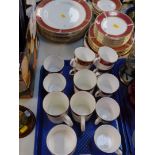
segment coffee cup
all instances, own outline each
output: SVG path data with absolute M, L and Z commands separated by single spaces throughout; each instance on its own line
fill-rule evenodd
M 116 153 L 118 155 L 122 155 L 122 151 L 119 148 L 121 144 L 121 136 L 117 129 L 110 125 L 102 125 L 98 127 L 95 132 L 94 137 L 94 141 L 98 149 L 105 153 Z
M 47 57 L 44 61 L 43 65 L 45 70 L 49 73 L 58 73 L 62 72 L 62 70 L 64 66 L 64 60 L 58 56 L 52 55 L 51 55 Z
M 43 82 L 43 86 L 46 91 L 46 92 L 51 93 L 49 92 L 60 91 L 64 91 L 66 84 L 66 80 L 65 78 L 62 74 L 58 73 L 51 73 L 53 74 L 48 74 L 45 78 Z
M 104 47 L 100 47 L 98 53 L 98 57 L 95 59 L 94 64 L 96 68 L 95 70 L 94 68 L 94 72 L 97 73 L 98 73 L 98 71 L 102 72 L 106 72 L 110 70 L 114 65 L 114 63 L 118 60 L 118 56 L 116 51 L 113 49 L 107 46 L 102 46 Z
M 78 71 L 82 69 L 89 69 L 93 63 L 95 59 L 95 53 L 90 50 L 89 48 L 85 47 L 79 47 L 75 49 L 74 53 L 74 57 L 75 58 L 71 59 L 70 64 L 73 68 L 74 69 L 70 70 L 69 74 L 72 75 L 73 75 L 77 72 L 75 71 Z
M 113 75 L 108 73 L 104 73 L 98 77 L 97 82 L 97 86 L 99 90 L 95 93 L 95 97 L 107 97 L 105 96 L 109 97 L 115 92 L 118 90 L 119 86 L 119 82 L 117 78 Z
M 93 71 L 86 69 L 84 69 L 79 71 L 74 75 L 73 79 L 74 83 L 74 90 L 75 92 L 80 91 L 87 91 L 91 93 L 93 93 L 93 91 L 95 87 L 97 82 L 97 78 L 94 72 L 91 72 Z
M 70 104 L 72 115 L 75 121 L 80 123 L 81 125 L 81 131 L 84 132 L 85 130 L 85 122 L 89 120 L 95 109 L 95 106 L 96 102 L 94 97 L 89 93 L 85 91 L 80 91 L 76 93 L 71 97 Z
M 48 148 L 51 153 L 51 154 L 56 155 L 69 155 L 73 154 L 76 148 L 77 142 L 77 137 L 75 131 L 70 127 L 66 125 L 62 124 L 60 125 L 58 125 L 52 128 L 49 132 L 46 139 L 46 143 Z
M 48 94 L 47 94 L 44 99 L 43 102 L 43 108 L 47 115 L 48 119 L 52 122 L 56 124 L 59 124 L 65 122 L 67 125 L 72 126 L 73 126 L 73 123 L 69 116 L 67 114 L 69 107 L 69 100 L 68 98 L 64 93 L 60 92 L 52 92 Z
M 95 125 L 97 125 L 101 122 L 106 123 L 114 120 L 117 119 L 118 115 L 119 117 L 120 112 L 120 108 L 118 104 L 114 99 L 108 97 L 104 97 L 100 99 L 97 102 L 96 107 L 97 119 L 95 121 Z

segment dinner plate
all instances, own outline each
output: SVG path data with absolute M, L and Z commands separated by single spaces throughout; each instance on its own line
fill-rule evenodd
M 133 22 L 130 17 L 125 14 L 119 12 L 113 11 L 109 12 L 104 12 L 97 17 L 95 22 L 95 26 L 98 31 L 104 36 L 105 35 L 109 37 L 116 38 L 125 37 L 132 33 L 134 26 Z
M 36 11 L 36 15 L 37 23 L 43 28 L 52 32 L 57 33 L 70 33 L 81 30 L 82 29 L 86 26 L 87 26 L 91 19 L 92 15 L 91 9 L 90 8 L 85 1 L 77 0 L 61 0 L 57 1 L 53 0 L 45 0 L 40 3 L 39 4 Z
M 95 9 L 98 13 L 102 13 L 104 11 L 109 11 L 120 10 L 122 6 L 121 2 L 119 1 L 121 0 L 92 0 L 92 4 Z

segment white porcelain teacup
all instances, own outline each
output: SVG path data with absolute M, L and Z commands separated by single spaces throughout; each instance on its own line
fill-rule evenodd
M 102 46 L 104 47 L 100 47 L 98 52 L 98 56 L 95 60 L 94 64 L 96 67 L 96 69 L 94 69 L 94 72 L 98 74 L 98 70 L 99 71 L 103 72 L 108 71 L 113 67 L 114 63 L 118 60 L 118 56 L 116 51 L 113 49 L 107 46 Z
M 62 70 L 64 66 L 64 61 L 61 57 L 53 55 L 51 55 L 47 57 L 44 61 L 43 65 L 45 70 L 50 73 L 60 73 Z
M 99 150 L 103 151 L 101 152 L 110 153 L 116 153 L 118 155 L 122 155 L 122 151 L 119 148 L 121 144 L 121 136 L 117 129 L 110 125 L 102 125 L 98 127 L 95 132 L 94 137 L 94 141 Z
M 69 100 L 68 98 L 64 93 L 60 92 L 52 92 L 48 94 L 47 94 L 44 99 L 43 102 L 43 108 L 47 115 L 50 121 L 56 124 L 59 124 L 65 122 L 67 125 L 72 126 L 73 126 L 73 123 L 69 116 L 67 114 L 69 107 Z
M 96 112 L 98 116 L 96 120 L 95 121 L 95 125 L 97 125 L 101 122 L 105 123 L 108 122 L 115 120 L 119 116 L 120 112 L 120 108 L 118 104 L 114 99 L 108 97 L 104 97 L 102 98 L 97 101 L 96 108 Z
M 100 89 L 95 93 L 95 97 L 106 97 L 106 96 L 110 97 L 113 93 L 117 91 L 119 87 L 119 80 L 113 75 L 108 73 L 104 73 L 98 77 L 97 82 L 97 87 Z
M 71 97 L 70 103 L 71 111 L 72 111 L 72 115 L 75 121 L 79 122 L 81 125 L 81 130 L 82 132 L 85 131 L 85 122 L 89 120 L 95 109 L 95 106 L 96 102 L 94 97 L 89 93 L 85 91 L 80 91 L 76 93 Z
M 45 78 L 43 82 L 43 86 L 46 91 L 46 92 L 51 93 L 49 92 L 59 91 L 63 91 L 65 88 L 66 84 L 66 80 L 64 76 L 62 74 L 58 73 L 50 73 L 52 74 L 48 74 Z
M 71 59 L 70 64 L 73 68 L 74 69 L 70 70 L 69 74 L 72 75 L 73 75 L 77 72 L 76 71 L 83 69 L 89 69 L 93 63 L 95 59 L 95 53 L 90 50 L 89 48 L 85 47 L 79 47 L 75 49 L 74 53 L 74 57 L 75 58 Z
M 66 125 L 62 124 L 60 125 L 58 125 L 52 128 L 49 132 L 46 139 L 46 143 L 49 150 L 52 154 L 57 155 L 69 155 L 73 154 L 76 148 L 77 142 L 77 137 L 75 131 L 70 127 Z
M 74 76 L 73 80 L 74 82 L 74 90 L 75 92 L 80 91 L 87 91 L 91 93 L 93 93 L 93 91 L 95 87 L 97 82 L 97 78 L 95 73 L 90 70 L 86 69 L 85 69 L 78 71 Z

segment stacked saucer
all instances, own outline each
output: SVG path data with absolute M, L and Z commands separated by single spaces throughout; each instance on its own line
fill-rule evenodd
M 103 12 L 106 11 L 111 11 L 120 10 L 122 6 L 121 2 L 119 1 L 121 0 L 92 0 L 92 3 L 93 11 L 97 16 Z
M 61 43 L 62 42 L 71 42 L 77 40 L 83 36 L 88 28 L 92 17 L 92 12 L 90 8 L 86 2 L 85 1 L 77 0 L 71 0 L 73 1 L 67 0 L 58 0 L 60 1 L 52 0 L 43 0 L 45 1 L 41 1 L 37 7 L 36 12 L 36 17 L 38 32 L 44 37 L 52 41 Z
M 108 46 L 114 49 L 117 53 L 119 57 L 127 57 L 132 49 L 132 48 L 134 44 L 134 39 L 133 34 L 134 26 L 132 20 L 126 15 L 122 13 L 113 11 L 111 12 L 105 12 L 99 15 L 96 19 L 93 25 L 90 26 L 87 36 L 85 36 L 85 47 L 86 45 L 91 49 L 97 54 L 100 47 L 104 46 Z

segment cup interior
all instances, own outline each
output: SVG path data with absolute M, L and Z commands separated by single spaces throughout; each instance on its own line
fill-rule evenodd
M 73 129 L 70 127 L 66 125 L 58 125 L 56 126 L 50 130 L 50 132 L 48 133 L 46 141 L 48 149 L 49 149 L 51 153 L 59 155 L 67 155 L 73 152 L 76 146 L 77 142 L 77 137 Z
M 66 85 L 66 81 L 65 77 L 61 74 L 57 73 L 51 73 L 53 74 L 48 74 L 45 78 L 43 82 L 43 85 L 46 91 L 48 92 L 59 91 L 63 91 Z
M 86 116 L 87 115 L 91 114 L 95 109 L 96 102 L 94 97 L 89 93 L 84 91 L 80 91 L 76 93 L 72 96 L 72 97 L 70 101 L 70 104 L 72 111 L 78 115 Z
M 118 90 L 119 86 L 119 82 L 117 78 L 113 75 L 108 73 L 105 73 L 100 76 L 99 77 L 97 81 L 97 85 L 100 90 L 104 93 L 111 94 Z
M 104 98 L 99 99 L 96 105 L 96 111 L 99 117 L 106 121 L 111 121 L 115 119 L 119 116 L 120 112 L 120 108 L 118 104 L 114 99 L 107 97 L 102 97 Z
M 76 87 L 82 90 L 90 90 L 94 88 L 96 84 L 97 80 L 95 73 L 87 69 L 83 69 L 83 70 L 78 71 L 74 76 L 73 80 Z
M 121 143 L 121 138 L 120 134 L 113 126 L 109 125 L 103 125 L 99 127 L 98 127 L 95 132 L 94 136 L 94 140 L 97 147 L 102 151 L 108 153 L 112 153 L 116 151 L 120 147 Z
M 69 100 L 68 98 L 64 93 L 60 92 L 52 92 L 48 94 L 47 94 L 44 99 L 43 102 L 43 108 L 46 113 L 52 116 L 58 116 L 64 113 L 68 110 L 69 106 Z
M 52 55 L 48 56 L 44 61 L 44 64 L 43 65 L 46 71 L 47 70 L 49 72 L 57 72 L 61 71 L 64 66 L 64 60 L 59 57 L 54 55 Z
M 118 56 L 116 51 L 113 49 L 107 46 L 104 46 L 99 48 L 99 53 L 98 51 L 100 58 L 101 56 L 101 59 L 107 62 L 112 63 L 116 62 L 118 60 Z
M 79 47 L 75 49 L 75 56 L 82 61 L 86 62 L 90 62 L 94 60 L 95 58 L 95 53 L 90 50 L 89 48 L 85 47 Z

